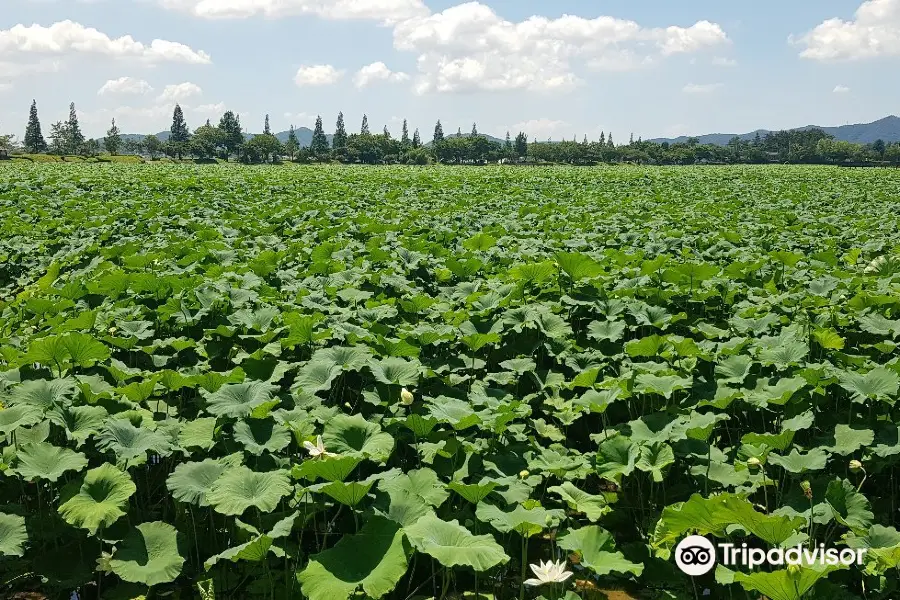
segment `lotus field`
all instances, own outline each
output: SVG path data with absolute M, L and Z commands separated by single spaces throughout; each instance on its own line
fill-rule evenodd
M 79 599 L 536 599 L 654 598 L 887 600 L 900 597 L 900 501 L 898 384 L 900 380 L 900 172 L 807 167 L 611 168 L 468 168 L 7 164 L 0 171 L 0 597 Z M 675 546 L 689 534 L 754 550 L 796 547 L 865 550 L 863 565 L 746 566 L 721 563 L 705 575 L 690 578 L 676 567 Z

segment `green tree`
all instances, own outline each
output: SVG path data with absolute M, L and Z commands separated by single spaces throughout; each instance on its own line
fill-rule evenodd
M 601 135 L 599 141 L 599 143 L 600 145 L 605 147 L 606 145 L 606 141 L 605 132 L 601 131 Z
M 267 113 L 265 116 L 264 131 L 262 132 L 266 135 L 271 135 L 271 132 L 269 116 Z
M 52 124 L 50 134 L 50 152 L 57 155 L 62 155 L 66 153 L 68 141 L 67 123 L 59 121 Z
M 872 145 L 872 150 L 878 155 L 879 159 L 883 159 L 886 151 L 886 145 L 883 139 L 877 139 Z
M 164 146 L 161 140 L 155 135 L 147 135 L 144 140 L 144 146 L 151 160 L 155 160 L 157 155 L 163 153 Z
M 342 150 L 346 149 L 348 140 L 344 120 L 344 116 L 342 112 L 339 112 L 337 119 L 335 131 L 332 142 L 333 148 L 336 150 Z
M 472 128 L 470 136 L 472 137 L 476 137 L 480 134 L 478 132 L 476 123 L 473 122 Z
M 319 158 L 323 157 L 328 153 L 329 147 L 327 137 L 324 131 L 323 124 L 321 116 L 317 116 L 313 133 L 310 149 L 313 155 Z
M 190 140 L 190 131 L 187 124 L 181 106 L 176 103 L 173 113 L 173 120 L 170 129 L 170 136 L 168 141 L 173 154 L 177 155 L 178 159 L 182 159 L 183 155 L 189 150 L 188 143 Z
M 417 149 L 422 146 L 420 134 L 418 128 L 417 128 L 414 133 L 412 140 L 412 148 Z
M 407 120 L 405 118 L 403 121 L 400 141 L 402 149 L 405 150 L 409 148 L 411 143 L 410 140 Z
M 117 127 L 115 119 L 113 117 L 110 129 L 107 132 L 103 141 L 105 149 L 113 156 L 118 154 L 118 152 L 122 145 L 122 141 L 119 128 Z
M 440 120 L 438 120 L 435 126 L 433 137 L 433 144 L 435 145 L 439 144 L 444 141 L 444 134 L 442 125 Z
M 509 154 L 511 154 L 513 149 L 510 133 L 511 132 L 507 131 L 506 134 L 504 146 L 504 150 Z
M 82 146 L 82 153 L 84 156 L 93 157 L 97 156 L 101 150 L 101 145 L 99 141 L 93 138 L 91 138 L 85 142 Z
M 33 100 L 29 113 L 29 117 L 25 133 L 24 144 L 26 151 L 30 153 L 40 153 L 47 152 L 48 146 L 42 134 L 42 132 L 35 100 Z
M 527 158 L 528 152 L 528 136 L 523 132 L 519 132 L 515 139 L 515 152 L 516 156 L 523 158 Z
M 206 124 L 196 129 L 190 141 L 190 150 L 193 155 L 201 159 L 211 159 L 215 157 L 219 149 L 223 144 L 224 134 L 218 127 L 213 127 L 208 120 Z
M 227 111 L 221 118 L 218 127 L 221 131 L 223 136 L 222 145 L 224 148 L 224 158 L 227 161 L 231 155 L 238 155 L 244 143 L 244 138 L 240 121 L 240 117 L 231 111 Z
M 291 162 L 296 154 L 300 147 L 298 139 L 293 124 L 291 124 L 289 130 L 288 134 L 288 138 L 284 146 L 285 151 L 289 154 Z
M 85 143 L 85 138 L 80 128 L 74 101 L 70 106 L 69 118 L 66 124 L 65 132 L 66 134 L 66 151 L 71 154 L 76 155 L 81 152 Z
M 364 113 L 361 126 L 360 135 L 369 135 L 370 133 L 369 125 L 367 115 Z

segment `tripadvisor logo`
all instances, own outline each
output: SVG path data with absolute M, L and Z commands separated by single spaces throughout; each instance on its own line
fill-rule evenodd
M 866 549 L 834 548 L 826 548 L 824 544 L 811 548 L 801 545 L 789 548 L 775 548 L 767 551 L 759 548 L 751 548 L 746 544 L 720 543 L 715 545 L 704 536 L 688 536 L 677 545 L 675 552 L 676 564 L 683 573 L 692 576 L 701 576 L 712 570 L 719 558 L 724 566 L 743 566 L 752 570 L 762 565 L 779 566 L 846 565 L 862 565 Z

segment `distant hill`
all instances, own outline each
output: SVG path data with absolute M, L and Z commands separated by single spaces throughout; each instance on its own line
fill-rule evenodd
M 833 127 L 826 127 L 811 125 L 791 129 L 797 131 L 818 128 L 834 136 L 836 140 L 865 144 L 870 144 L 880 139 L 886 142 L 900 142 L 900 117 L 892 115 L 868 124 L 856 124 Z M 750 133 L 738 134 L 728 134 L 718 133 L 694 136 L 698 138 L 701 144 L 725 145 L 736 136 L 743 140 L 751 140 L 758 134 L 763 137 L 772 131 L 761 129 Z M 681 136 L 676 138 L 657 138 L 649 141 L 660 143 L 666 142 L 673 143 L 683 143 L 691 136 Z

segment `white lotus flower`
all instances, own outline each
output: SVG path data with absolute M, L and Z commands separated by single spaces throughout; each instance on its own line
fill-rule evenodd
M 563 561 L 558 562 L 550 561 L 541 561 L 539 565 L 533 564 L 529 565 L 536 577 L 523 581 L 527 586 L 538 586 L 550 583 L 562 583 L 572 576 L 572 572 L 566 570 L 566 563 Z
M 414 402 L 414 397 L 413 393 L 408 390 L 406 387 L 402 388 L 400 396 L 401 400 L 401 404 L 404 406 L 411 406 Z
M 321 435 L 317 436 L 315 445 L 308 441 L 304 441 L 303 446 L 310 454 L 312 458 L 318 458 L 328 456 L 337 456 L 336 454 L 326 451 L 324 445 Z

